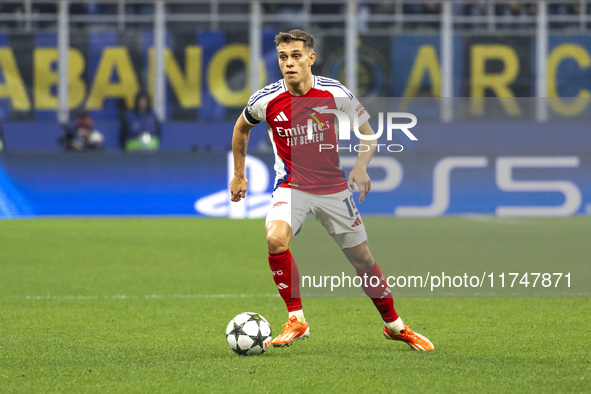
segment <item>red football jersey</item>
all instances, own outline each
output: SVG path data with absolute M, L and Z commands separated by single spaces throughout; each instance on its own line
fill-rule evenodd
M 266 120 L 269 135 L 275 155 L 275 166 L 276 176 L 274 188 L 282 187 L 295 188 L 302 191 L 318 194 L 327 194 L 340 192 L 348 187 L 346 177 L 341 168 L 338 150 L 338 132 L 334 114 L 323 113 L 323 109 L 336 109 L 348 115 L 352 126 L 355 116 L 360 126 L 368 120 L 369 116 L 357 99 L 340 82 L 328 78 L 313 76 L 313 86 L 304 96 L 294 96 L 290 94 L 283 79 L 271 84 L 252 95 L 243 113 L 245 119 L 251 126 Z

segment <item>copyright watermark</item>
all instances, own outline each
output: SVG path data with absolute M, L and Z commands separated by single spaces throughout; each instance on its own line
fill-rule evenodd
M 542 272 L 524 272 L 520 273 L 510 272 L 484 272 L 479 275 L 471 275 L 467 273 L 460 275 L 450 275 L 443 272 L 435 274 L 429 272 L 424 275 L 407 275 L 380 277 L 365 274 L 354 276 L 345 275 L 344 271 L 341 275 L 315 275 L 311 276 L 303 275 L 301 281 L 301 288 L 325 288 L 333 292 L 338 289 L 349 288 L 385 287 L 384 281 L 389 288 L 418 288 L 425 289 L 431 292 L 435 292 L 439 289 L 476 288 L 486 288 L 490 289 L 499 288 L 525 288 L 571 288 L 571 273 Z

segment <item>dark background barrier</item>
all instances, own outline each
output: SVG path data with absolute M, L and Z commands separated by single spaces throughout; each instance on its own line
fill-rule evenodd
M 250 97 L 248 66 L 249 56 L 248 35 L 243 32 L 231 32 L 204 30 L 196 33 L 168 33 L 166 41 L 167 50 L 165 58 L 166 104 L 165 121 L 233 121 Z M 154 39 L 152 30 L 133 29 L 128 31 L 104 30 L 75 30 L 71 38 L 69 77 L 71 85 L 70 106 L 72 118 L 84 111 L 89 111 L 95 120 L 117 121 L 122 112 L 132 107 L 135 94 L 142 89 L 153 93 L 154 58 L 150 54 L 153 49 Z M 493 36 L 480 34 L 462 35 L 454 35 L 453 78 L 453 97 L 535 97 L 539 67 L 535 63 L 536 38 L 522 35 Z M 357 97 L 437 97 L 441 95 L 441 57 L 440 38 L 436 35 L 410 35 L 398 34 L 385 37 L 360 34 Z M 56 121 L 57 99 L 57 36 L 55 32 L 39 31 L 35 33 L 0 33 L 0 121 Z M 564 98 L 550 109 L 551 114 L 574 119 L 589 112 L 590 101 L 570 102 L 569 97 L 585 98 L 591 90 L 591 36 L 587 34 L 551 34 L 548 41 L 547 72 L 548 97 Z M 316 74 L 344 81 L 344 44 L 342 35 L 323 33 L 317 36 L 318 57 L 312 71 Z M 261 86 L 275 82 L 280 76 L 273 38 L 278 29 L 263 29 L 263 61 L 261 65 Z M 102 132 L 109 134 L 113 131 L 105 123 Z M 505 107 L 505 112 L 512 112 L 512 107 Z
M 413 130 L 419 138 L 419 142 L 411 142 L 400 133 L 395 135 L 406 151 L 463 152 L 518 152 L 553 154 L 560 152 L 591 152 L 591 139 L 588 134 L 590 123 L 581 121 L 564 123 L 559 122 L 543 123 L 512 122 L 501 120 L 496 123 L 469 122 L 465 123 L 442 123 L 423 121 L 419 113 L 415 111 L 419 121 Z M 163 124 L 162 151 L 183 151 L 204 152 L 215 151 L 224 152 L 230 149 L 234 122 L 168 122 Z M 12 122 L 4 125 L 4 138 L 7 152 L 56 152 L 64 150 L 58 141 L 65 131 L 55 122 Z M 261 124 L 252 129 L 249 140 L 249 152 L 272 152 L 265 124 Z M 98 130 L 104 130 L 106 151 L 120 151 L 118 132 L 119 124 L 114 121 L 98 121 L 94 123 Z M 370 122 L 376 132 L 378 128 L 375 113 Z M 379 142 L 387 142 L 384 137 Z
M 167 122 L 162 125 L 162 131 L 163 135 L 161 149 L 165 151 L 225 151 L 231 148 L 233 122 Z M 45 122 L 11 122 L 4 125 L 4 138 L 7 151 L 18 152 L 56 152 L 64 149 L 57 140 L 64 135 L 64 131 L 57 122 L 43 121 Z M 94 121 L 96 129 L 102 132 L 105 138 L 105 149 L 109 151 L 116 151 L 121 150 L 119 142 L 119 121 Z M 259 126 L 252 132 L 251 146 L 255 149 L 266 146 L 268 138 L 264 126 Z

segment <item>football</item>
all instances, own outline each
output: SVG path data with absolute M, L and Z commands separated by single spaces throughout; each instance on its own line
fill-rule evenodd
M 226 339 L 228 344 L 233 351 L 240 355 L 259 355 L 265 352 L 271 343 L 272 335 L 271 327 L 265 318 L 258 313 L 248 312 L 244 312 L 234 317 L 229 323 L 226 329 Z

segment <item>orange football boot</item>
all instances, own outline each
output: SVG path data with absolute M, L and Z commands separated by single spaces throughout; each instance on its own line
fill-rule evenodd
M 434 346 L 427 338 L 420 334 L 413 332 L 408 325 L 405 325 L 403 330 L 397 335 L 392 333 L 388 330 L 387 326 L 384 326 L 383 333 L 386 338 L 391 340 L 395 340 L 402 341 L 406 343 L 414 350 L 418 350 L 427 351 L 434 350 Z
M 302 340 L 309 337 L 310 329 L 309 331 L 309 326 L 306 322 L 300 323 L 295 316 L 290 316 L 289 321 L 282 326 L 283 332 L 278 336 L 271 341 L 272 345 L 276 347 L 290 346 L 294 340 Z

